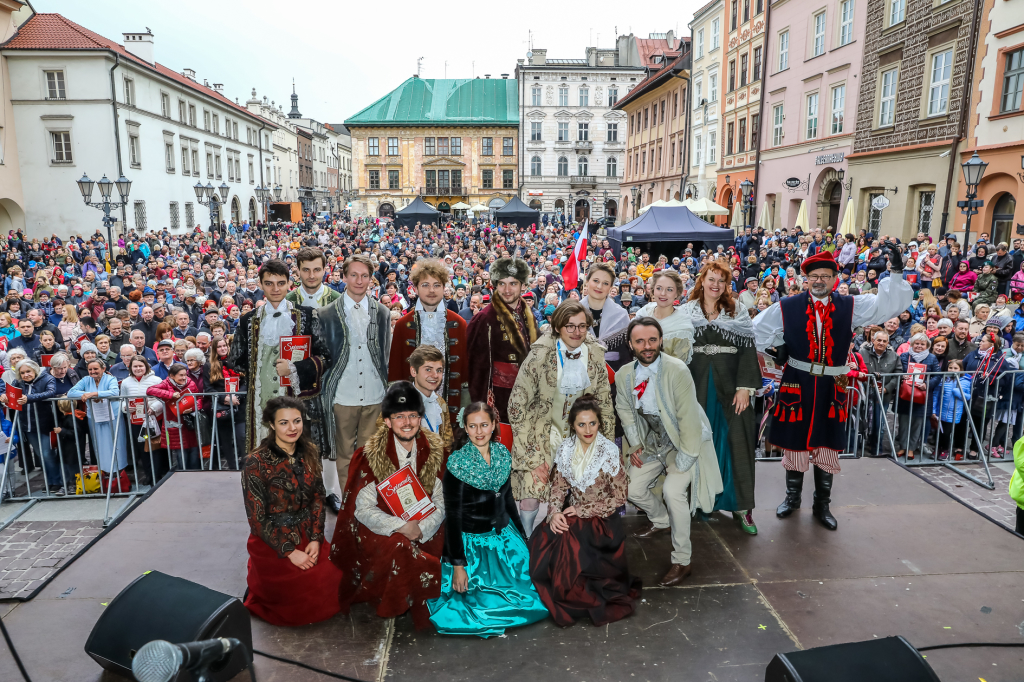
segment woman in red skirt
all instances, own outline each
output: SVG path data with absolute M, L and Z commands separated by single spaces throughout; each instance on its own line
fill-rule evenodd
M 320 456 L 316 447 L 304 432 L 304 406 L 300 400 L 289 397 L 277 397 L 268 402 L 261 419 L 271 431 L 260 445 L 244 458 L 242 482 L 245 506 L 251 530 L 248 542 L 248 588 L 244 603 L 251 613 L 274 625 L 297 626 L 326 620 L 340 611 L 337 596 L 342 573 L 326 558 L 330 549 L 320 550 L 324 542 L 325 492 L 320 469 Z
M 626 532 L 618 511 L 626 502 L 628 479 L 615 444 L 600 433 L 602 418 L 599 402 L 593 394 L 585 394 L 574 402 L 567 417 L 574 433 L 564 440 L 554 456 L 547 523 L 537 528 L 530 539 L 530 574 L 538 593 L 557 624 L 564 627 L 587 615 L 598 626 L 622 619 L 633 612 L 641 590 L 641 580 L 629 574 L 624 547 Z

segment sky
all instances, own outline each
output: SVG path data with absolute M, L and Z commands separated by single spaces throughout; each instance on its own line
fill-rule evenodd
M 437 3 L 398 0 L 365 2 L 314 0 L 271 1 L 259 0 L 29 0 L 37 12 L 55 12 L 107 38 L 123 44 L 122 33 L 153 30 L 156 61 L 176 71 L 195 69 L 199 82 L 224 83 L 226 95 L 243 103 L 250 98 L 252 88 L 289 110 L 293 78 L 302 114 L 325 123 L 338 123 L 371 104 L 416 73 L 421 56 L 421 78 L 465 78 L 506 73 L 513 78 L 516 62 L 531 46 L 548 49 L 548 58 L 584 58 L 586 46 L 612 47 L 617 33 L 641 36 L 670 31 L 689 37 L 688 21 L 707 0 L 656 1 L 644 4 L 642 12 L 629 11 L 630 5 L 619 0 L 593 0 L 585 3 L 530 0 L 517 3 L 491 3 L 469 0 L 447 0 Z

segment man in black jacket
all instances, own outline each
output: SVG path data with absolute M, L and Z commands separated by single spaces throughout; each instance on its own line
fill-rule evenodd
M 145 343 L 147 347 L 152 347 L 156 340 L 156 328 L 159 323 L 154 317 L 154 311 L 152 307 L 148 306 L 143 306 L 141 313 L 141 320 L 133 326 L 132 330 L 140 330 L 144 332 L 146 336 Z
M 996 249 L 996 254 L 991 257 L 991 261 L 994 273 L 998 279 L 998 292 L 1004 294 L 1008 295 L 1009 291 L 1009 282 L 1014 274 L 1014 258 L 1009 254 L 1006 242 L 1000 242 Z

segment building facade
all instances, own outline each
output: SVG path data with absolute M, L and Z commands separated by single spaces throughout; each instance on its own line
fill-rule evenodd
M 26 209 L 21 180 L 14 110 L 11 95 L 10 79 L 6 55 L 0 53 L 0 234 L 7 234 L 12 230 L 24 230 L 26 226 Z M 6 42 L 14 33 L 22 13 L 27 11 L 27 5 L 20 0 L 0 0 L 0 43 Z
M 840 180 L 840 171 L 847 172 L 846 157 L 853 152 L 853 146 L 868 4 L 867 0 L 827 0 L 809 12 L 806 4 L 793 0 L 774 0 L 771 4 L 771 26 L 764 80 L 766 93 L 759 137 L 761 141 L 761 163 L 755 203 L 757 218 L 766 210 L 769 214 L 758 223 L 778 229 L 794 227 L 801 204 L 806 201 L 810 229 L 839 229 L 850 197 Z
M 454 204 L 483 205 L 493 210 L 501 207 L 518 192 L 518 166 L 519 108 L 517 82 L 506 78 L 446 79 L 423 79 L 413 76 L 387 95 L 344 121 L 351 134 L 353 161 L 353 181 L 357 195 L 353 202 L 352 217 L 392 215 L 418 197 L 445 213 L 452 213 Z
M 252 98 L 246 103 L 249 111 L 272 124 L 269 142 L 265 143 L 264 164 L 269 165 L 269 170 L 266 174 L 266 185 L 274 188 L 281 187 L 281 202 L 295 202 L 299 200 L 298 181 L 299 169 L 298 138 L 294 127 L 283 110 L 283 106 L 265 97 L 258 99 L 254 88 Z
M 922 232 L 935 238 L 954 231 L 955 195 L 959 161 L 960 135 L 965 132 L 963 116 L 972 81 L 968 65 L 974 46 L 972 35 L 975 0 L 948 1 L 940 4 L 933 0 L 868 0 L 862 74 L 858 104 L 854 151 L 847 159 L 858 226 L 874 233 L 908 239 Z M 962 231 L 962 222 L 957 218 L 955 228 Z
M 713 198 L 717 195 L 717 172 L 720 161 L 719 128 L 720 86 L 724 49 L 724 14 L 725 0 L 713 0 L 697 11 L 689 25 L 691 32 L 692 87 L 690 124 L 692 132 L 690 144 L 690 173 L 683 195 L 695 199 L 704 197 Z

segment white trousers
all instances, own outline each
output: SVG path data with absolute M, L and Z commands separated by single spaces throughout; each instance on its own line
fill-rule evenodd
M 688 497 L 688 489 L 692 479 L 691 475 L 692 471 L 680 472 L 675 468 L 674 462 L 670 462 L 662 490 L 662 500 L 651 491 L 659 477 L 667 468 L 655 458 L 638 468 L 630 465 L 629 474 L 628 500 L 647 514 L 649 519 L 656 528 L 671 528 L 673 548 L 671 558 L 672 564 L 689 565 L 691 561 L 690 525 L 691 521 Z

